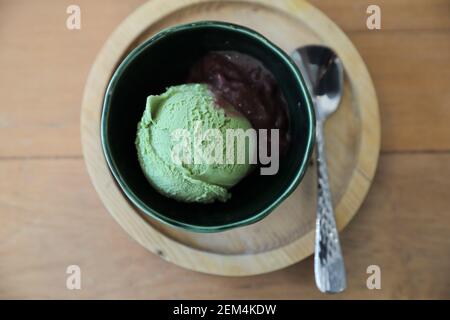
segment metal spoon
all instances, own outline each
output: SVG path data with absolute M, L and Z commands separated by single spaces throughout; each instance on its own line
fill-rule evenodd
M 317 122 L 316 127 L 316 147 L 318 175 L 318 195 L 314 262 L 316 286 L 323 292 L 336 293 L 343 291 L 346 287 L 346 273 L 335 220 L 329 183 L 324 140 L 323 127 L 326 120 L 337 108 L 340 102 L 343 90 L 343 67 L 341 61 L 333 51 L 327 47 L 316 45 L 312 45 L 299 48 L 292 53 L 292 57 L 299 68 L 309 88 L 316 111 Z

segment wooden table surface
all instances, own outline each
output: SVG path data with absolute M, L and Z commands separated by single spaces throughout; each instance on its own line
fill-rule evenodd
M 0 298 L 273 298 L 303 299 L 330 297 L 319 293 L 314 284 L 312 257 L 286 269 L 261 276 L 229 278 L 198 274 L 172 265 L 147 251 L 129 237 L 107 213 L 91 184 L 84 165 L 80 142 L 80 104 L 86 77 L 98 51 L 117 24 L 141 4 L 144 0 L 39 0 L 0 0 Z M 382 147 L 378 171 L 368 197 L 359 212 L 342 234 L 342 243 L 348 271 L 348 290 L 331 298 L 379 299 L 384 298 L 450 298 L 450 1 L 446 0 L 339 0 L 335 1 L 315 0 L 314 4 L 335 21 L 353 41 L 367 64 L 373 78 L 379 99 L 382 123 Z M 369 31 L 366 26 L 366 9 L 369 4 L 378 4 L 382 11 L 382 30 Z M 81 6 L 82 30 L 71 31 L 66 28 L 66 9 L 71 3 Z M 73 264 L 80 265 L 82 272 L 82 290 L 66 289 L 66 267 Z M 382 290 L 368 290 L 366 268 L 370 265 L 380 265 Z

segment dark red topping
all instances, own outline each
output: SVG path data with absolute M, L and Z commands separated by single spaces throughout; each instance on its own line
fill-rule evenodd
M 227 105 L 231 104 L 234 108 L 245 116 L 255 129 L 279 129 L 280 139 L 280 153 L 283 154 L 286 152 L 289 142 L 288 128 L 289 124 L 287 113 L 287 104 L 280 89 L 274 77 L 270 71 L 266 69 L 262 63 L 256 59 L 248 55 L 233 51 L 214 51 L 207 54 L 196 63 L 189 72 L 188 83 L 204 83 L 208 84 L 212 92 L 216 95 L 217 103 L 226 109 Z

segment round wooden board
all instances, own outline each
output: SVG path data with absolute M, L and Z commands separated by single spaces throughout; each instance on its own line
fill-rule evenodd
M 253 225 L 219 233 L 207 234 L 190 233 L 162 225 L 137 211 L 126 199 L 112 177 L 102 152 L 100 136 L 100 120 L 103 98 L 107 85 L 116 67 L 130 50 L 163 28 L 173 25 L 201 20 L 221 20 L 240 24 L 257 30 L 289 53 L 298 46 L 309 44 L 325 44 L 335 49 L 343 61 L 346 71 L 346 83 L 342 102 L 338 110 L 328 121 L 325 129 L 331 185 L 338 227 L 343 229 L 356 213 L 367 193 L 376 169 L 380 144 L 380 127 L 378 106 L 375 92 L 370 76 L 362 59 L 353 45 L 343 32 L 320 11 L 304 1 L 279 1 L 261 0 L 255 1 L 167 0 L 152 0 L 140 7 L 119 26 L 104 45 L 93 66 L 86 85 L 82 106 L 81 127 L 83 151 L 87 167 L 93 183 L 103 202 L 113 217 L 134 239 L 149 250 L 176 264 L 196 271 L 220 275 L 237 276 L 259 274 L 283 268 L 303 259 L 313 252 L 316 200 L 315 168 L 312 164 L 300 186 L 287 200 L 268 217 Z

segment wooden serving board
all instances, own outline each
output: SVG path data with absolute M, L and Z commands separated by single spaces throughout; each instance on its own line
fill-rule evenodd
M 380 145 L 380 124 L 378 106 L 375 92 L 370 76 L 362 59 L 353 45 L 343 32 L 320 11 L 304 1 L 242 0 L 238 1 L 184 0 L 152 0 L 142 6 L 126 19 L 109 38 L 97 57 L 87 81 L 82 106 L 81 132 L 84 156 L 91 179 L 104 204 L 112 215 L 128 234 L 146 248 L 173 263 L 196 271 L 220 275 L 239 276 L 258 274 L 280 269 L 303 259 L 313 253 L 316 200 L 315 166 L 313 162 L 301 184 L 291 196 L 269 216 L 256 224 L 220 233 L 202 234 L 183 231 L 163 225 L 140 213 L 129 203 L 112 177 L 102 152 L 100 136 L 100 120 L 103 98 L 108 83 L 115 69 L 124 57 L 136 46 L 164 28 L 178 24 L 202 20 L 218 20 L 231 22 L 247 26 L 260 32 L 289 53 L 299 46 L 310 44 L 325 44 L 333 48 L 342 59 L 346 72 L 346 81 L 343 99 L 338 110 L 327 122 L 325 130 L 331 185 L 338 227 L 341 231 L 356 213 L 369 190 L 376 168 Z

